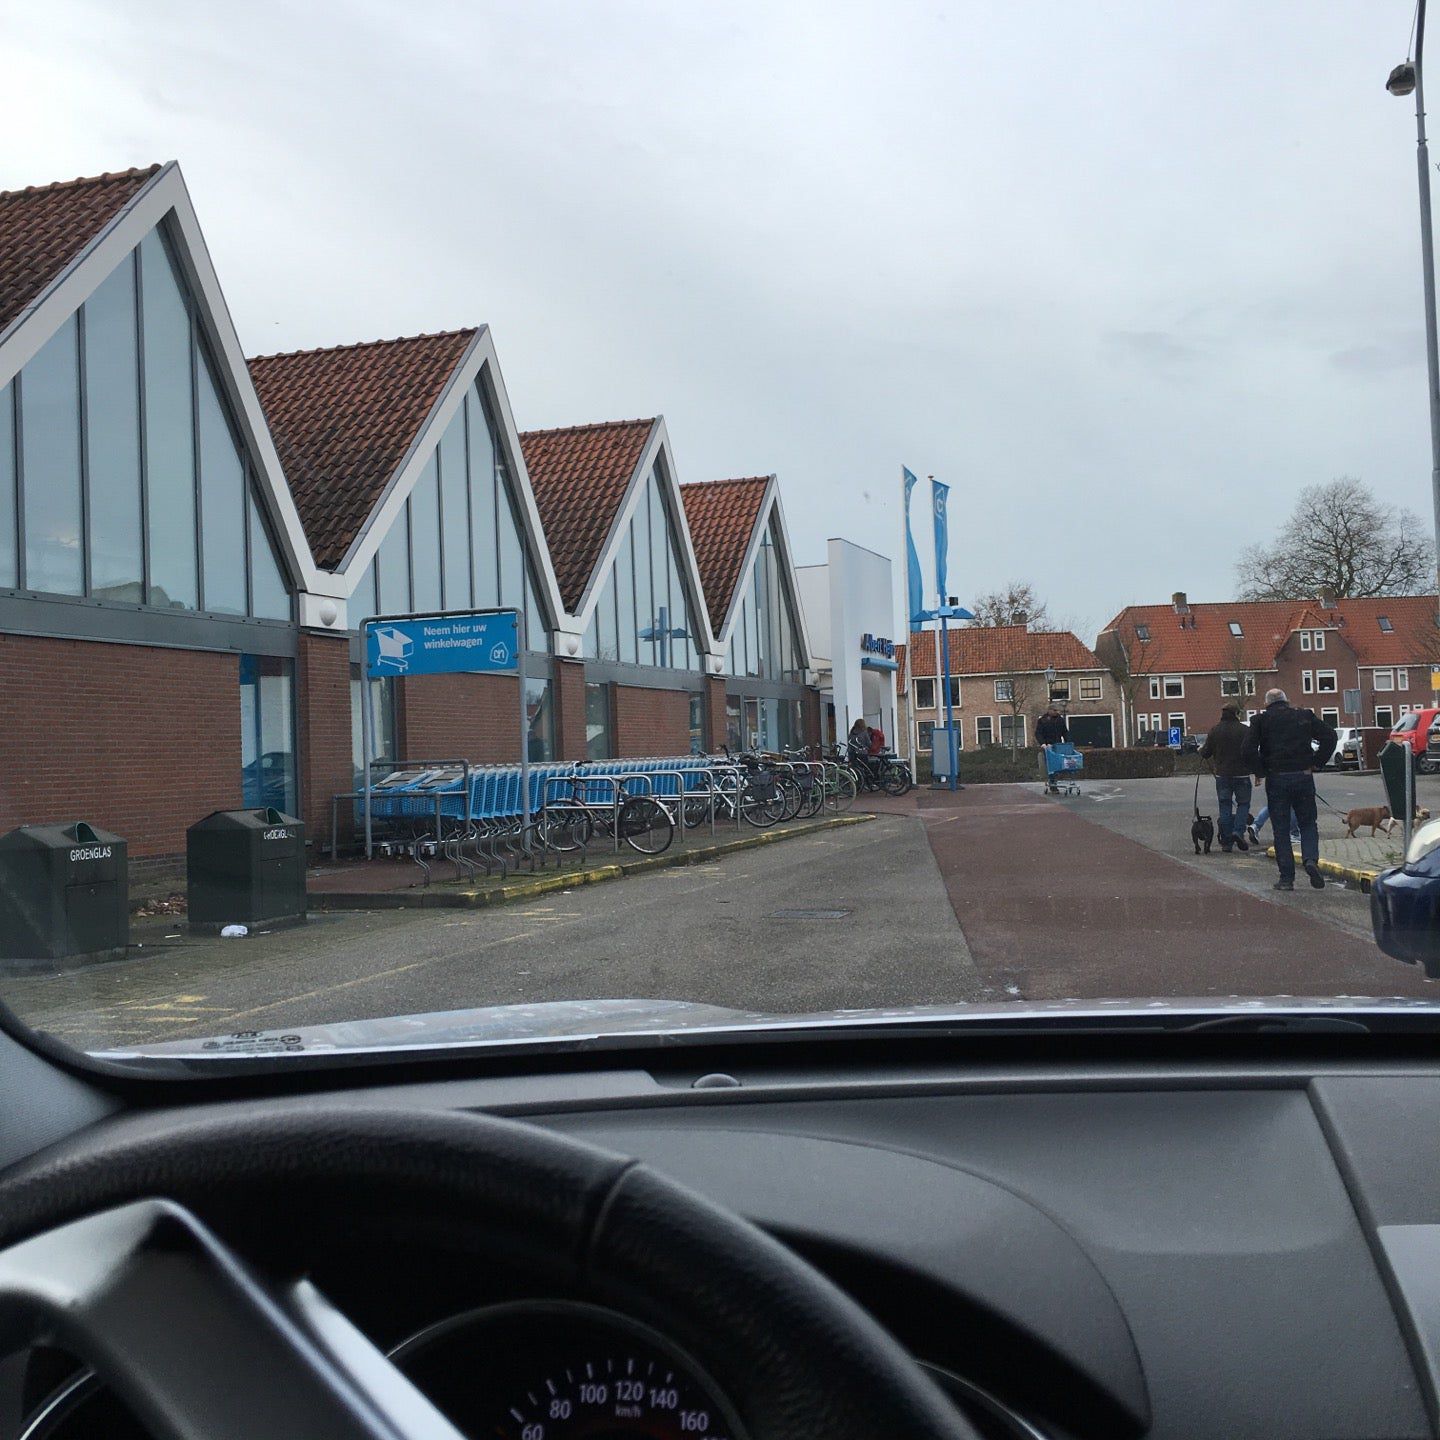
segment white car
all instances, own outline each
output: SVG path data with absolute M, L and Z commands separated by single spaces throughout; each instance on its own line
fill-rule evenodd
M 1339 769 L 1346 768 L 1360 769 L 1362 764 L 1363 750 L 1361 731 L 1359 727 L 1344 726 L 1337 727 L 1338 741 L 1335 749 L 1327 764 L 1327 768 Z

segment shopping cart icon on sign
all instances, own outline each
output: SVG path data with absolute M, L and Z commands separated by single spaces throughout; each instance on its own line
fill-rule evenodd
M 409 669 L 409 658 L 414 646 L 414 640 L 399 629 L 376 628 L 375 634 L 377 646 L 377 668 L 383 668 L 402 674 Z

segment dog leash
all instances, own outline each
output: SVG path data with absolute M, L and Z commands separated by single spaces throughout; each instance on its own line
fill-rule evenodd
M 1200 772 L 1197 772 L 1196 779 L 1193 805 L 1194 815 L 1196 819 L 1200 819 L 1200 813 L 1198 809 L 1198 796 L 1199 784 L 1201 776 Z

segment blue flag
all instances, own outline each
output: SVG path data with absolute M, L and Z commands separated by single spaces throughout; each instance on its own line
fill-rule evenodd
M 934 519 L 934 537 L 937 592 L 940 606 L 945 607 L 948 603 L 947 585 L 948 537 L 947 509 L 949 486 L 931 479 Z
M 924 618 L 923 584 L 918 554 L 912 533 L 910 504 L 912 491 L 918 478 L 906 468 L 902 466 L 904 482 L 904 501 L 908 575 L 908 612 L 911 625 L 917 623 Z

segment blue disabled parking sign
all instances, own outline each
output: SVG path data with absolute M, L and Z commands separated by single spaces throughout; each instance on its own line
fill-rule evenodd
M 462 614 L 375 621 L 367 627 L 367 660 L 369 673 L 375 677 L 516 671 L 518 660 L 517 615 L 513 610 L 496 613 Z
M 1183 743 L 1183 735 L 1182 728 L 1177 726 L 1171 726 L 1168 731 L 1168 745 L 1172 748 L 1180 748 Z

